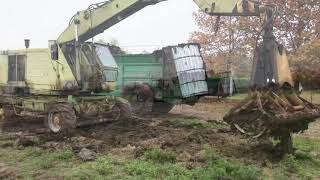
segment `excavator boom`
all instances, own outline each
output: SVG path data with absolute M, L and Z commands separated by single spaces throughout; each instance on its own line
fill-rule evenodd
M 91 5 L 86 10 L 78 12 L 74 16 L 71 20 L 66 30 L 59 36 L 58 41 L 59 44 L 62 44 L 79 40 L 80 42 L 84 42 L 89 39 L 103 32 L 109 28 L 135 13 L 147 6 L 155 4 L 164 0 L 110 0 L 107 1 Z
M 110 0 L 107 1 L 91 5 L 86 10 L 77 12 L 70 21 L 69 25 L 65 31 L 59 36 L 58 41 L 59 44 L 62 44 L 79 40 L 80 42 L 84 42 L 89 39 L 99 34 L 104 32 L 104 31 L 147 6 L 156 4 L 163 1 L 168 1 L 166 0 Z M 194 0 L 201 10 L 210 15 L 223 16 L 260 16 L 260 6 L 258 3 L 245 0 Z

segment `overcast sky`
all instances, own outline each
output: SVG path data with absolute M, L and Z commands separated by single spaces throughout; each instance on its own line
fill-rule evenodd
M 143 50 L 151 51 L 155 48 L 159 48 L 159 46 L 173 45 L 187 42 L 191 32 L 197 29 L 192 14 L 198 10 L 198 7 L 194 4 L 192 0 L 167 0 L 169 1 L 145 8 L 104 32 L 104 33 L 96 37 L 96 40 L 101 39 L 108 41 L 116 39 L 123 48 L 130 52 L 140 53 Z M 103 0 L 11 0 L 2 0 L 0 4 L 2 8 L 0 12 L 1 19 L 0 42 L 0 49 L 24 48 L 24 38 L 31 38 L 31 48 L 47 47 L 47 40 L 52 39 L 56 39 L 59 35 L 66 28 L 71 17 L 78 11 L 86 9 L 90 4 L 99 2 Z

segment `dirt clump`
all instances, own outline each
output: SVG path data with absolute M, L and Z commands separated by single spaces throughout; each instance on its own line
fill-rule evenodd
M 78 156 L 84 161 L 94 161 L 96 159 L 97 155 L 96 153 L 91 150 L 90 150 L 86 148 L 82 148 L 80 152 L 79 151 Z
M 15 144 L 18 146 L 28 147 L 29 146 L 37 146 L 41 144 L 41 141 L 39 137 L 34 135 L 33 136 L 31 135 L 22 135 L 16 140 Z

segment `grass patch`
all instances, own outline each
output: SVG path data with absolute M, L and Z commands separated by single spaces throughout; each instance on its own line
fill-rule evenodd
M 289 175 L 292 174 L 296 174 L 299 178 L 304 179 L 310 179 L 319 178 L 320 174 L 320 161 L 312 158 L 307 155 L 302 155 L 302 157 L 300 153 L 300 155 L 294 155 L 296 156 L 291 155 L 287 155 L 281 162 L 280 168 L 281 167 L 282 167 L 284 171 L 288 172 L 285 174 Z
M 207 146 L 204 149 L 204 154 L 206 161 L 207 159 L 208 166 L 203 168 L 199 168 L 191 170 L 186 169 L 185 167 L 178 164 L 174 164 L 172 160 L 173 156 L 169 153 L 158 149 L 153 150 L 145 152 L 145 159 L 135 160 L 130 162 L 125 165 L 125 170 L 128 175 L 136 178 L 137 179 L 203 179 L 227 179 L 252 180 L 259 179 L 262 175 L 261 171 L 253 166 L 249 166 L 227 160 L 216 154 L 214 150 Z
M 191 117 L 187 117 L 183 118 L 173 118 L 168 121 L 175 127 L 180 128 L 198 129 L 220 129 L 225 128 L 228 126 L 218 123 L 217 123 L 213 121 L 208 122 L 202 121 L 199 120 L 199 119 Z
M 53 152 L 34 147 L 30 147 L 22 150 L 18 150 L 13 148 L 0 149 L 0 160 L 10 166 L 18 168 L 18 173 L 22 179 L 34 179 L 41 175 L 41 172 L 45 171 L 47 175 L 54 174 L 62 174 L 60 169 L 69 167 L 75 160 L 73 152 L 68 150 L 65 151 Z
M 318 178 L 320 174 L 319 175 L 320 169 L 320 161 L 316 160 L 312 158 L 307 155 L 295 154 L 297 155 L 286 155 L 282 161 L 280 162 L 280 166 L 283 170 L 287 176 L 291 176 L 293 174 L 297 176 L 301 179 L 311 179 Z
M 161 149 L 154 149 L 145 152 L 144 155 L 146 159 L 156 163 L 164 163 L 168 162 L 171 163 L 175 163 L 176 161 L 176 154 L 172 152 L 163 150 Z
M 248 180 L 252 180 L 259 179 L 262 175 L 262 171 L 259 169 L 253 166 L 245 165 L 235 162 L 226 159 L 219 156 L 214 150 L 207 146 L 206 145 L 204 149 L 205 153 L 204 154 L 208 162 L 208 167 L 194 170 L 194 178 L 201 179 L 229 179 Z
M 248 93 L 237 93 L 232 96 L 226 98 L 228 99 L 235 100 L 243 100 L 248 97 Z
M 300 150 L 307 152 L 311 152 L 316 151 L 320 153 L 320 140 L 313 139 L 309 139 L 297 137 L 295 137 L 294 140 L 294 147 L 295 147 Z
M 136 161 L 132 161 L 125 165 L 125 169 L 126 173 L 131 176 L 135 179 L 165 179 L 169 180 L 192 179 L 193 175 L 192 171 L 188 170 L 184 167 L 176 164 L 169 163 L 159 164 L 147 161 L 138 160 Z
M 320 150 L 320 140 L 314 140 L 297 137 L 295 137 L 294 140 L 294 147 L 298 149 L 294 155 L 287 155 L 281 160 L 279 164 L 280 170 L 277 171 L 277 174 L 284 174 L 284 177 L 289 177 L 299 179 L 314 179 L 319 178 L 320 174 L 320 156 L 319 158 Z
M 320 92 L 319 90 L 315 90 L 313 91 L 304 91 L 301 93 L 301 97 L 302 97 L 307 100 L 311 102 L 316 104 L 320 104 Z
M 205 162 L 206 166 L 193 169 L 187 169 L 185 165 L 176 162 L 177 153 L 171 151 L 160 149 L 154 149 L 146 151 L 143 155 L 137 159 L 130 159 L 117 158 L 117 156 L 101 156 L 94 162 L 81 162 L 72 151 L 68 150 L 54 151 L 54 152 L 35 147 L 31 147 L 20 150 L 12 147 L 0 148 L 0 161 L 17 169 L 21 179 L 43 179 L 47 178 L 68 179 L 138 179 L 150 179 L 181 180 L 198 179 L 202 180 L 211 179 L 234 179 L 238 180 L 247 179 L 310 179 L 317 179 L 320 175 L 320 140 L 313 140 L 296 137 L 294 139 L 294 146 L 298 149 L 295 155 L 286 155 L 283 160 L 276 164 L 272 164 L 273 168 L 267 167 L 263 168 L 264 172 L 258 167 L 241 163 L 235 159 L 226 158 L 219 155 L 214 149 L 207 145 L 202 148 L 200 155 L 201 162 Z
M 107 156 L 103 156 L 98 158 L 95 162 L 90 162 L 84 163 L 70 170 L 70 172 L 65 174 L 65 179 L 85 179 L 83 180 L 92 179 L 106 179 L 102 177 L 110 176 L 111 177 L 114 173 L 116 169 L 115 166 L 114 160 Z

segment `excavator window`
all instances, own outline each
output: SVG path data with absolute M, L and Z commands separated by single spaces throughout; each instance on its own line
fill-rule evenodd
M 95 51 L 99 59 L 101 64 L 103 67 L 104 78 L 105 82 L 113 82 L 117 81 L 118 77 L 118 66 L 108 47 L 109 46 L 107 46 L 96 44 L 95 47 Z
M 9 63 L 8 80 L 10 82 L 20 82 L 25 81 L 25 62 L 26 56 L 24 55 L 10 55 L 9 58 Z
M 113 68 L 118 68 L 118 66 L 108 47 L 106 46 L 100 45 L 96 45 L 95 47 L 96 53 L 99 58 L 101 62 L 104 67 Z

